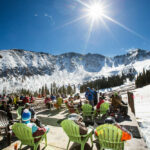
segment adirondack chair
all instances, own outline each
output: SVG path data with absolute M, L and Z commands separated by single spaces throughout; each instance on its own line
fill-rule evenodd
M 63 100 L 60 96 L 58 99 L 57 97 L 57 103 L 59 107 L 61 107 Z
M 86 104 L 82 105 L 82 110 L 84 119 L 86 117 L 91 117 L 92 119 L 92 112 L 93 114 L 92 106 L 89 104 Z
M 26 145 L 33 146 L 34 148 L 34 150 L 38 150 L 37 149 L 43 139 L 45 139 L 45 148 L 47 145 L 47 137 L 46 132 L 44 135 L 36 137 L 37 138 L 41 137 L 41 138 L 38 142 L 34 143 L 34 137 L 32 135 L 32 129 L 26 126 L 26 124 L 20 123 L 15 123 L 12 127 L 12 131 L 14 132 L 16 136 L 21 142 L 20 148 L 21 150 L 22 145 Z
M 79 113 L 78 109 L 77 108 L 73 108 L 69 107 L 67 103 L 65 103 L 65 105 L 68 110 L 70 114 L 73 113 Z
M 21 123 L 21 116 L 22 108 L 23 108 L 25 107 L 21 106 L 17 109 L 17 121 L 18 119 Z
M 96 128 L 96 129 L 98 136 L 99 141 L 101 149 L 100 150 L 106 149 L 119 150 L 124 150 L 124 141 L 121 141 L 122 134 L 122 130 L 113 125 L 109 124 L 105 124 L 103 125 L 102 125 Z
M 104 103 L 102 103 L 100 107 L 100 111 L 98 113 L 99 118 L 100 118 L 108 112 L 110 104 L 106 102 Z
M 0 111 L 0 130 L 3 129 L 5 130 L 5 134 L 7 138 L 8 145 L 10 145 L 11 142 L 10 139 L 11 138 L 9 128 L 9 121 L 7 115 L 7 113 L 1 110 Z
M 92 145 L 93 146 L 92 134 L 92 130 L 89 130 L 87 134 L 85 135 L 81 135 L 80 136 L 79 127 L 74 121 L 66 119 L 67 120 L 62 121 L 61 125 L 63 129 L 69 138 L 69 141 L 67 145 L 67 150 L 68 150 L 70 142 L 70 141 L 75 142 L 81 144 L 81 150 L 84 150 L 85 143 L 87 142 L 90 137 Z

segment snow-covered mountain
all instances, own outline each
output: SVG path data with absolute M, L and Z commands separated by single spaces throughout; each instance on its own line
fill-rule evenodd
M 47 53 L 39 52 L 35 52 L 16 49 L 10 50 L 1 50 L 0 53 L 0 93 L 4 90 L 11 92 L 15 91 L 22 88 L 29 89 L 34 91 L 39 89 L 43 85 L 47 84 L 48 88 L 54 81 L 57 85 L 70 84 L 78 84 L 84 82 L 88 80 L 93 80 L 101 77 L 102 76 L 108 76 L 116 74 L 126 73 L 126 74 L 130 72 L 135 74 L 142 71 L 143 68 L 150 69 L 150 52 L 145 50 L 137 49 L 131 51 L 124 55 L 116 56 L 111 58 L 98 54 L 91 54 L 89 53 L 85 55 L 77 53 L 72 52 L 59 55 L 51 55 Z

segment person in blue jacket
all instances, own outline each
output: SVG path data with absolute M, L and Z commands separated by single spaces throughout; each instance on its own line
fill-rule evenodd
M 56 97 L 52 94 L 51 93 L 51 97 L 50 97 L 52 101 L 56 100 Z
M 93 97 L 94 91 L 92 90 L 88 87 L 87 86 L 87 90 L 85 94 L 86 99 L 90 102 L 88 103 L 92 105 L 92 107 L 94 107 L 94 95 Z

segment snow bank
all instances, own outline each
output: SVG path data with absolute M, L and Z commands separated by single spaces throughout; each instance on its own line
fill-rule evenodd
M 139 122 L 141 122 L 142 126 L 141 127 L 141 131 L 146 142 L 149 149 L 150 149 L 150 85 L 146 86 L 142 88 L 137 89 L 134 91 L 135 113 L 136 117 Z

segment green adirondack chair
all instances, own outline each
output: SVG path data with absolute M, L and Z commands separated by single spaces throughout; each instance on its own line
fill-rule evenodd
M 115 126 L 110 124 L 105 124 L 103 125 L 102 125 L 96 128 L 96 129 L 98 136 L 99 141 L 101 149 L 100 150 L 106 149 L 119 150 L 124 150 L 124 141 L 121 141 L 122 134 L 122 130 Z
M 47 145 L 47 137 L 46 132 L 44 135 L 36 137 L 37 138 L 41 137 L 40 141 L 39 141 L 35 143 L 34 142 L 34 137 L 32 135 L 32 129 L 26 126 L 26 124 L 20 123 L 15 123 L 12 127 L 12 131 L 14 132 L 16 136 L 21 142 L 20 148 L 21 150 L 22 145 L 26 145 L 33 146 L 34 148 L 34 150 L 38 150 L 37 149 L 42 140 L 45 139 L 45 148 Z
M 70 142 L 70 141 L 75 142 L 81 144 L 81 150 L 84 150 L 85 143 L 87 142 L 89 138 L 91 139 L 92 147 L 93 147 L 92 133 L 92 129 L 91 131 L 90 129 L 86 135 L 80 135 L 79 128 L 79 127 L 74 121 L 66 119 L 67 120 L 62 121 L 61 125 L 63 129 L 69 138 L 69 141 L 67 146 L 67 150 L 68 150 Z
M 25 107 L 21 106 L 19 108 L 18 106 L 17 113 L 17 120 L 21 121 L 21 116 L 22 108 L 23 108 Z
M 90 104 L 86 104 L 82 105 L 83 118 L 84 117 L 92 117 L 93 113 L 92 115 L 93 112 L 92 107 Z
M 100 117 L 104 115 L 108 112 L 110 105 L 109 103 L 105 102 L 106 103 L 102 103 L 100 107 L 100 115 L 99 113 Z
M 100 107 L 99 112 L 95 111 L 94 115 L 96 116 L 96 113 L 98 115 L 99 119 L 108 112 L 110 105 L 109 103 L 105 102 L 103 103 L 102 103 Z

